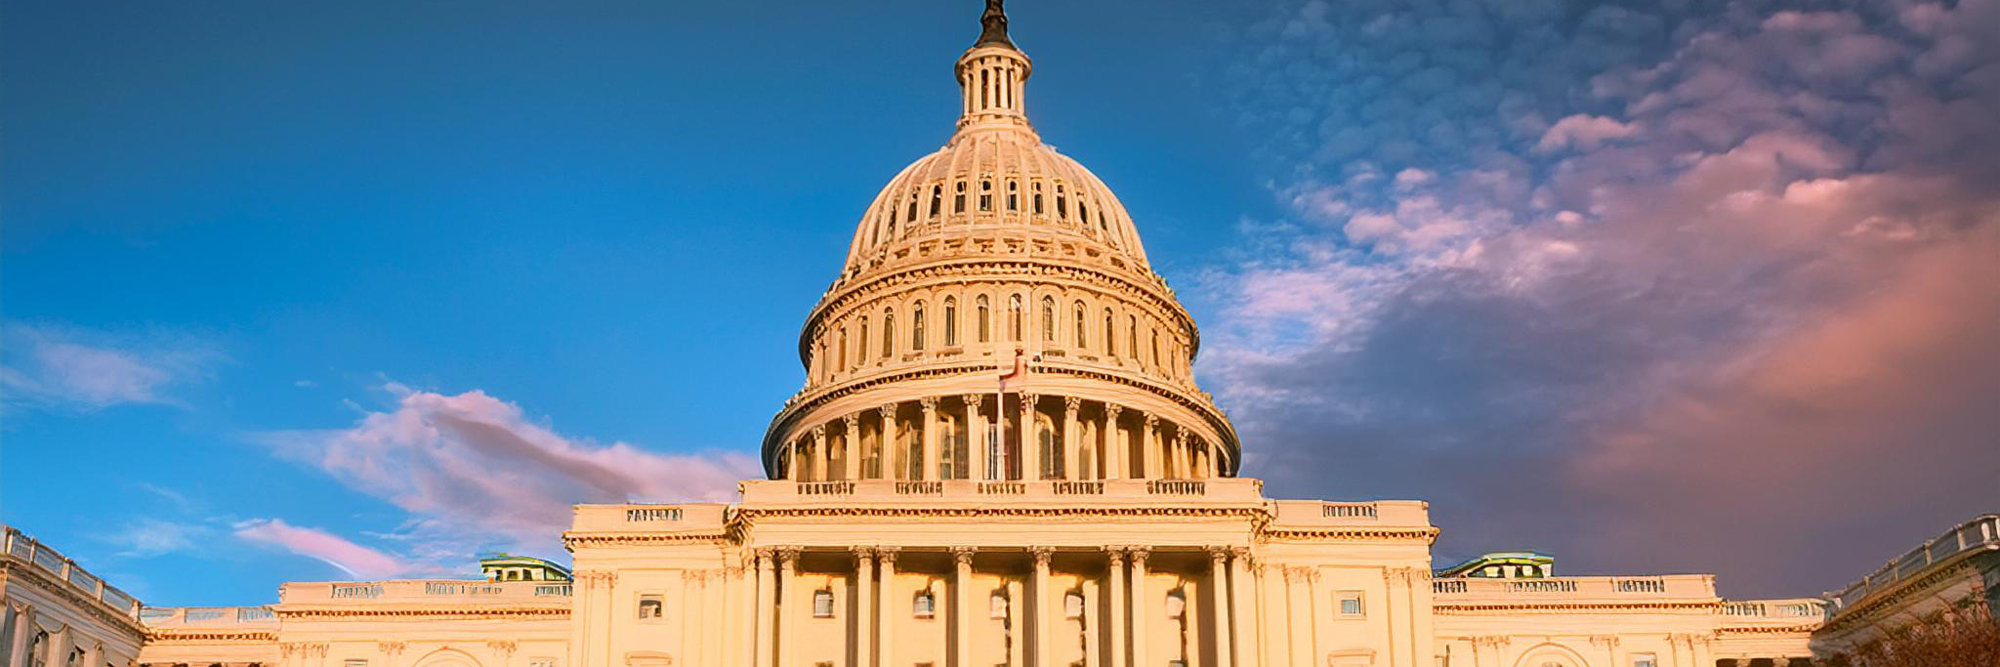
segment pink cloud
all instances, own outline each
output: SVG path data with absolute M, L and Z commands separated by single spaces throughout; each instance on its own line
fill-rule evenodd
M 1608 117 L 1578 114 L 1560 119 L 1543 133 L 1537 145 L 1537 151 L 1552 152 L 1572 147 L 1587 150 L 1596 148 L 1607 141 L 1627 137 L 1637 131 L 1634 126 Z
M 392 383 L 385 388 L 399 397 L 394 410 L 367 413 L 353 428 L 324 431 L 293 431 L 262 434 L 261 439 L 286 455 L 314 465 L 348 486 L 390 502 L 415 515 L 408 531 L 437 549 L 471 548 L 470 543 L 497 537 L 531 549 L 549 549 L 569 523 L 573 504 L 639 501 L 727 501 L 734 497 L 738 480 L 757 476 L 758 467 L 752 458 L 736 453 L 670 454 L 648 451 L 623 442 L 602 444 L 566 436 L 528 419 L 517 405 L 475 390 L 454 395 L 412 390 Z
M 320 529 L 293 526 L 274 518 L 245 521 L 234 526 L 234 535 L 238 538 L 250 542 L 273 547 L 322 561 L 342 571 L 352 578 L 365 580 L 382 579 L 408 575 L 419 568 L 380 551 L 359 545 Z
M 4 327 L 4 340 L 8 355 L 4 366 L 0 366 L 0 386 L 5 388 L 9 403 L 27 403 L 48 407 L 95 409 L 121 404 L 149 404 L 174 403 L 166 390 L 173 385 L 196 380 L 221 357 L 205 344 L 186 336 L 160 333 L 121 334 L 50 325 L 9 324 Z

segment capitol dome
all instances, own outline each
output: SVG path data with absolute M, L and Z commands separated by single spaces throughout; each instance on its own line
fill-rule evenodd
M 1191 376 L 1200 337 L 1194 322 L 1147 260 L 1135 223 L 1109 187 L 1082 165 L 1044 143 L 1028 121 L 1024 101 L 1032 63 L 1008 38 L 1005 16 L 995 7 L 982 16 L 982 36 L 955 64 L 962 104 L 956 130 L 943 147 L 904 167 L 876 196 L 857 224 L 842 271 L 807 318 L 798 343 L 807 382 L 771 422 L 762 455 L 770 477 L 807 482 L 890 480 L 913 482 L 1139 479 L 1169 480 L 1235 475 L 1241 463 L 1235 429 Z

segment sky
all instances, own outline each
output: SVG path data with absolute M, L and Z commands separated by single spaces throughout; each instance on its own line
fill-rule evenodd
M 563 559 L 558 536 L 577 502 L 730 500 L 772 414 L 803 380 L 793 346 L 805 313 L 836 274 L 856 218 L 883 182 L 948 138 L 957 100 L 950 64 L 977 34 L 979 2 L 779 3 L 70 3 L 3 0 L 0 58 L 0 516 L 154 605 L 264 604 L 286 580 L 475 575 L 475 554 L 502 550 Z M 1714 572 L 1727 596 L 1797 596 L 1835 589 L 1956 523 L 2000 504 L 2000 148 L 2000 1 L 1645 2 L 1292 0 L 1016 3 L 1009 4 L 1014 40 L 1035 60 L 1028 110 L 1042 136 L 1101 175 L 1135 216 L 1152 259 L 1204 328 L 1197 377 L 1224 404 L 1243 437 L 1247 469 L 1276 497 L 1430 500 L 1439 566 L 1487 550 L 1540 549 L 1566 574 Z

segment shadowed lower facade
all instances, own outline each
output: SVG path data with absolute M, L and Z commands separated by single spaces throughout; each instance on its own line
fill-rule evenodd
M 269 667 L 1053 667 L 1702 667 L 1802 665 L 1827 609 L 1821 600 L 1723 601 L 1709 575 L 1557 577 L 1547 557 L 1508 553 L 1434 574 L 1431 547 L 1438 534 L 1421 500 L 1338 501 L 1269 499 L 1257 479 L 1240 477 L 1242 446 L 1227 417 L 1193 379 L 1199 329 L 1148 261 L 1135 224 L 1107 185 L 1039 139 L 1024 110 L 1031 61 L 1013 44 L 996 1 L 983 16 L 981 38 L 955 62 L 963 109 L 949 142 L 893 176 L 861 217 L 840 274 L 809 314 L 797 344 L 806 384 L 777 411 L 760 448 L 767 479 L 743 481 L 739 503 L 580 505 L 564 538 L 575 574 L 517 559 L 484 579 L 286 583 L 275 605 L 224 609 L 147 609 L 75 588 L 67 560 L 35 560 L 41 545 L 16 532 L 28 555 L 7 560 L 7 589 L 66 591 L 110 630 L 84 628 L 38 598 L 7 596 L 7 666 L 246 665 Z M 98 646 L 86 659 L 45 647 Z

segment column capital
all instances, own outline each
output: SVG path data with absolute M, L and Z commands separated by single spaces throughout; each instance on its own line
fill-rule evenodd
M 1186 446 L 1190 439 L 1190 435 L 1188 431 L 1184 429 L 1177 429 L 1175 432 L 1175 441 L 1178 446 Z
M 1032 409 L 1039 399 L 1039 395 L 1025 391 L 1019 393 L 1021 400 L 1022 409 Z
M 1072 419 L 1080 409 L 1082 401 L 1081 397 L 1069 396 L 1064 398 L 1065 414 Z
M 879 405 L 878 410 L 883 418 L 893 418 L 898 409 L 899 403 L 890 402 Z
M 1229 547 L 1219 546 L 1210 546 L 1205 548 L 1210 559 L 1219 563 L 1226 560 L 1230 556 L 1232 551 Z
M 977 547 L 965 546 L 955 546 L 950 549 L 955 564 L 960 565 L 969 566 L 974 555 L 977 551 Z
M 847 429 L 851 431 L 857 428 L 860 418 L 860 413 L 849 413 L 841 417 Z
M 857 559 L 863 561 L 873 559 L 877 553 L 876 547 L 870 546 L 850 546 L 849 550 Z
M 1151 548 L 1146 546 L 1133 546 L 1126 548 L 1130 558 L 1135 564 L 1142 564 L 1146 562 L 1150 556 Z
M 896 546 L 879 546 L 874 548 L 876 555 L 881 562 L 886 563 L 894 563 L 901 548 Z
M 1035 563 L 1038 567 L 1047 567 L 1055 551 L 1054 547 L 1044 546 L 1034 546 L 1029 548 L 1030 553 Z
M 755 558 L 772 558 L 775 554 L 775 549 L 771 547 L 757 547 L 752 550 Z
M 775 554 L 780 565 L 787 568 L 793 567 L 802 551 L 802 548 L 797 546 L 783 546 L 774 548 Z
M 816 444 L 823 441 L 825 437 L 827 426 L 824 422 L 813 427 L 811 431 L 812 436 Z
M 1156 414 L 1146 413 L 1143 419 L 1144 425 L 1146 429 L 1156 431 L 1158 430 L 1159 419 Z
M 962 403 L 969 409 L 983 409 L 983 399 L 986 394 L 980 393 L 966 393 L 961 396 Z
M 1252 548 L 1244 546 L 1228 547 L 1233 556 L 1239 559 L 1249 559 L 1252 553 Z
M 937 396 L 927 396 L 919 399 L 919 403 L 923 412 L 928 416 L 936 411 L 939 400 Z
M 1120 405 L 1106 402 L 1104 409 L 1107 417 L 1115 422 L 1123 409 Z
M 1109 563 L 1114 569 L 1124 563 L 1125 555 L 1121 547 L 1105 547 L 1104 549 Z

